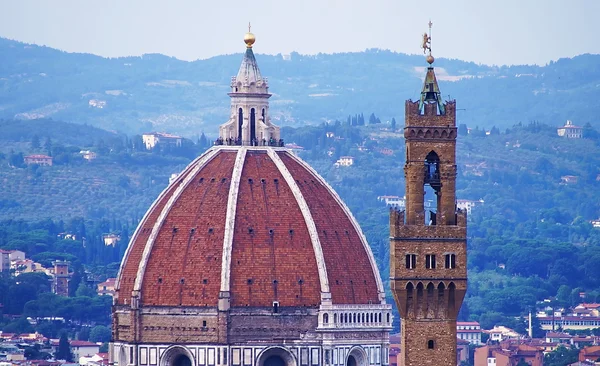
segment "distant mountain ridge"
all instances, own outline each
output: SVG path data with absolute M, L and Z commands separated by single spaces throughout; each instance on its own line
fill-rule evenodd
M 88 124 L 129 133 L 156 130 L 195 136 L 202 131 L 215 135 L 216 126 L 226 121 L 229 113 L 229 84 L 231 76 L 235 75 L 241 61 L 241 54 L 217 56 L 209 59 L 189 62 L 158 54 L 150 54 L 139 57 L 105 58 L 89 54 L 69 53 L 50 48 L 0 38 L 0 118 L 9 119 L 49 118 Z M 395 117 L 401 124 L 405 100 L 418 98 L 426 65 L 422 55 L 409 55 L 373 49 L 355 53 L 321 54 L 310 56 L 293 53 L 287 57 L 257 54 L 257 60 L 263 74 L 269 78 L 271 97 L 271 113 L 275 123 L 282 125 L 316 124 L 337 119 L 344 120 L 349 114 L 374 112 L 383 122 Z M 600 123 L 589 103 L 600 99 L 600 55 L 587 54 L 552 62 L 545 66 L 527 66 L 494 67 L 439 57 L 434 64 L 443 95 L 458 100 L 459 122 L 488 129 L 494 126 L 505 128 L 519 122 L 537 121 L 558 127 L 568 118 L 578 125 L 590 124 L 600 128 Z

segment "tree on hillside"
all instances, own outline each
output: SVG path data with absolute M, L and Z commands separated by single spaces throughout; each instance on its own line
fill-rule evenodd
M 397 123 L 394 117 L 392 117 L 391 124 L 391 126 L 392 130 L 396 130 L 396 127 Z
M 467 136 L 468 134 L 468 129 L 466 124 L 462 123 L 458 125 L 458 135 L 461 136 Z
M 90 332 L 89 340 L 92 342 L 109 342 L 111 337 L 111 329 L 105 326 L 99 325 L 93 328 Z
M 44 143 L 44 149 L 48 155 L 51 155 L 52 153 L 52 146 L 53 148 L 52 142 L 50 138 L 51 137 L 47 137 Z
M 600 138 L 600 134 L 597 130 L 593 128 L 589 122 L 583 126 L 583 137 L 588 139 L 595 140 L 599 140 Z
M 207 137 L 205 136 L 204 132 L 202 132 L 200 137 L 198 141 L 199 146 L 203 148 L 209 146 Z
M 34 134 L 31 140 L 31 147 L 34 151 L 35 150 L 39 149 L 41 145 L 40 144 L 40 140 L 37 134 Z
M 61 360 L 65 360 L 69 362 L 73 362 L 73 356 L 71 352 L 71 349 L 69 341 L 67 335 L 66 331 L 61 334 L 59 342 L 58 348 L 55 354 L 55 358 Z

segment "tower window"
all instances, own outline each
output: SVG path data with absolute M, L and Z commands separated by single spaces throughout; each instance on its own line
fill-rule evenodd
M 427 269 L 435 269 L 436 267 L 436 259 L 434 254 L 427 254 L 426 257 L 426 261 L 425 265 Z
M 452 253 L 450 254 L 446 254 L 445 257 L 445 268 L 448 269 L 452 269 L 456 268 L 456 255 Z
M 405 260 L 406 268 L 409 269 L 415 269 L 416 267 L 416 254 L 408 254 L 405 256 Z
M 274 301 L 273 304 L 273 313 L 278 313 L 279 311 L 279 303 L 278 301 Z
M 434 349 L 434 340 L 428 340 L 427 345 L 428 349 Z

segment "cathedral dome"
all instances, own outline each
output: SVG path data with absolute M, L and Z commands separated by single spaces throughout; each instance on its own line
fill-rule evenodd
M 262 146 L 215 146 L 193 162 L 165 189 L 145 215 L 131 241 L 121 267 L 116 302 L 120 305 L 129 305 L 134 301 L 140 301 L 136 306 L 217 307 L 224 296 L 231 307 L 272 307 L 275 302 L 281 307 L 318 307 L 322 304 L 375 304 L 384 301 L 383 287 L 372 253 L 355 219 L 336 193 L 312 168 L 285 148 Z
M 110 361 L 117 366 L 389 366 L 388 339 L 392 324 L 391 305 L 386 303 L 384 289 L 373 255 L 355 219 L 337 194 L 314 170 L 284 146 L 279 127 L 271 123 L 267 79 L 262 77 L 252 49 L 247 47 L 238 74 L 231 81 L 231 107 L 228 121 L 221 125 L 215 145 L 191 163 L 159 196 L 148 210 L 131 238 L 117 278 L 112 317 L 112 339 L 109 349 Z

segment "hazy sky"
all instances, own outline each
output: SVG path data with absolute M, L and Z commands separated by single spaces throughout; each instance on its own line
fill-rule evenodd
M 257 39 L 255 52 L 275 54 L 295 51 L 306 54 L 361 51 L 367 48 L 379 48 L 408 53 L 420 53 L 421 34 L 426 31 L 429 19 L 433 20 L 432 43 L 434 56 L 460 59 L 488 64 L 515 64 L 528 63 L 545 64 L 550 61 L 583 53 L 600 53 L 600 0 L 457 0 L 447 1 L 361 0 L 119 0 L 0 0 L 0 36 L 75 52 L 88 52 L 108 57 L 160 53 L 188 60 L 244 51 L 242 40 L 249 20 Z

